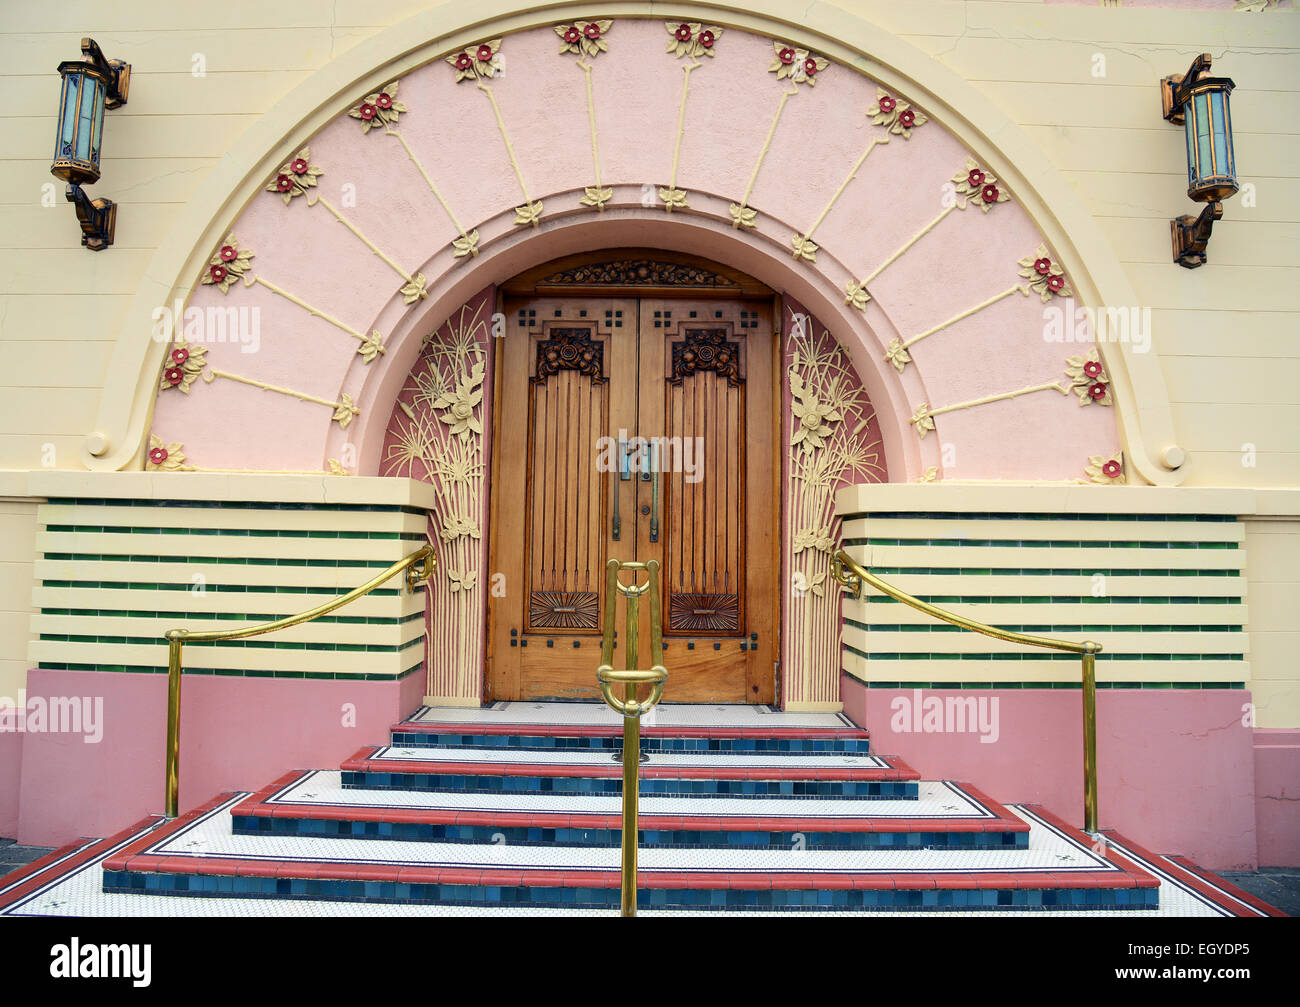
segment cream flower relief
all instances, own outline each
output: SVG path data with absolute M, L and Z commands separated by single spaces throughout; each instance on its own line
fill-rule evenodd
M 794 398 L 792 410 L 800 425 L 791 439 L 791 447 L 802 444 L 804 450 L 810 451 L 824 447 L 826 438 L 831 435 L 830 424 L 843 419 L 832 403 L 819 401 L 814 390 L 804 385 L 801 378 L 791 373 L 791 387 Z

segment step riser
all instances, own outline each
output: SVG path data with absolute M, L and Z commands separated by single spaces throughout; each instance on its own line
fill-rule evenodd
M 841 739 L 723 738 L 719 739 L 653 737 L 642 739 L 641 750 L 648 753 L 814 755 L 869 755 L 869 739 Z M 392 731 L 391 747 L 410 748 L 475 748 L 508 751 L 571 752 L 608 752 L 622 757 L 622 737 L 576 736 L 560 737 L 536 735 L 510 736 Z
M 429 824 L 408 822 L 373 822 L 234 815 L 233 833 L 250 836 L 282 836 L 466 843 L 482 845 L 620 847 L 622 829 Z M 673 830 L 643 829 L 639 833 L 641 847 L 708 848 L 735 850 L 897 850 L 901 849 L 1012 850 L 1028 848 L 1028 832 L 888 832 Z
M 915 800 L 918 796 L 918 783 L 908 780 L 746 780 L 647 778 L 640 779 L 639 793 L 646 797 L 846 798 L 865 800 Z M 343 789 L 401 790 L 444 793 L 489 793 L 512 794 L 567 793 L 586 795 L 617 795 L 621 794 L 622 780 L 618 777 L 603 778 L 419 773 L 388 773 L 372 771 L 342 770 Z
M 323 879 L 240 877 L 220 875 L 164 874 L 104 870 L 105 893 L 169 895 L 189 897 L 229 897 L 363 901 L 372 903 L 468 905 L 507 908 L 523 906 L 618 911 L 620 898 L 619 889 L 509 885 L 491 886 Z M 1048 909 L 1059 910 L 1145 910 L 1157 908 L 1157 889 L 1063 889 L 851 890 L 642 889 L 637 895 L 640 909 L 797 910 L 951 911 Z

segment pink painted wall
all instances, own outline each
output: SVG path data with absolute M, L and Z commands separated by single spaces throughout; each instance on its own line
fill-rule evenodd
M 15 733 L 2 733 L 0 737 L 0 837 L 11 838 L 17 836 L 19 813 L 19 796 L 22 760 L 22 737 Z
M 292 768 L 332 768 L 363 745 L 385 743 L 390 725 L 420 706 L 424 675 L 415 672 L 400 681 L 378 682 L 189 676 L 182 681 L 180 804 L 182 812 L 225 790 L 257 789 Z M 28 696 L 102 697 L 104 733 L 99 744 L 87 744 L 81 735 L 38 733 L 24 735 L 17 839 L 24 844 L 57 846 L 80 836 L 107 836 L 146 815 L 162 813 L 167 678 L 161 675 L 32 669 L 28 675 Z M 344 704 L 355 705 L 355 727 L 342 726 Z
M 1257 865 L 1254 730 L 1242 725 L 1242 706 L 1251 696 L 1242 690 L 1100 690 L 1097 697 L 1100 819 L 1103 827 L 1116 829 L 1158 853 L 1182 854 L 1211 869 L 1254 869 Z M 846 715 L 871 731 L 873 752 L 901 756 L 926 778 L 971 781 L 999 802 L 1038 802 L 1075 825 L 1081 825 L 1083 801 L 1081 695 L 1078 690 L 924 690 L 923 697 L 970 696 L 998 701 L 999 740 L 984 744 L 977 733 L 896 733 L 891 726 L 892 704 L 897 696 L 913 700 L 913 689 L 870 689 L 846 674 L 841 683 Z M 1263 827 L 1276 831 L 1277 823 L 1265 822 Z
M 1267 867 L 1294 867 L 1300 864 L 1300 729 L 1257 729 L 1254 733 L 1255 798 L 1259 865 Z

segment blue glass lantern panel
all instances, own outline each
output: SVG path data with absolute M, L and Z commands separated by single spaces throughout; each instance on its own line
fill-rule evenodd
M 60 126 L 55 158 L 74 156 L 73 139 L 75 131 L 78 97 L 82 75 L 78 73 L 72 73 L 64 76 L 63 89 L 63 106 L 61 112 Z
M 92 142 L 95 138 L 95 126 L 98 110 L 102 108 L 102 81 L 85 74 L 82 80 L 77 120 L 76 143 L 76 159 L 83 161 L 91 161 Z
M 1235 167 L 1231 143 L 1231 132 L 1228 113 L 1228 92 L 1216 91 L 1211 96 L 1211 104 L 1216 173 L 1220 176 L 1235 176 Z
M 1189 183 L 1193 185 L 1198 184 L 1201 179 L 1213 173 L 1213 163 L 1211 129 L 1211 118 L 1208 106 L 1208 95 L 1204 92 L 1194 96 L 1197 152 L 1195 164 L 1196 170 Z

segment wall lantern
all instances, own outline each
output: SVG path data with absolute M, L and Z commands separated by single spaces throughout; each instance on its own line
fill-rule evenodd
M 100 161 L 104 110 L 126 105 L 131 67 L 121 60 L 107 60 L 93 39 L 83 38 L 81 43 L 82 60 L 61 62 L 58 67 L 62 82 L 57 132 L 51 173 L 67 182 L 66 199 L 73 204 L 83 233 L 82 245 L 92 250 L 102 250 L 113 243 L 117 206 L 109 199 L 91 199 L 81 188 L 100 179 Z
M 1164 77 L 1160 83 L 1163 116 L 1167 121 L 1185 127 L 1188 173 L 1188 197 L 1206 205 L 1200 216 L 1183 215 L 1171 222 L 1174 261 L 1187 268 L 1195 268 L 1206 263 L 1206 248 L 1214 222 L 1222 218 L 1222 201 L 1238 192 L 1235 168 L 1229 98 L 1235 84 L 1230 78 L 1206 76 L 1211 67 L 1211 56 L 1206 52 L 1195 59 L 1186 74 Z

